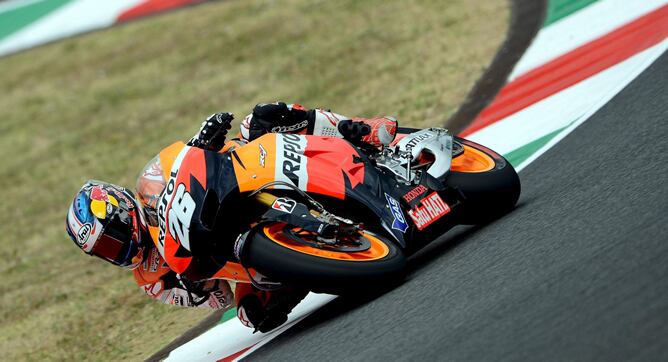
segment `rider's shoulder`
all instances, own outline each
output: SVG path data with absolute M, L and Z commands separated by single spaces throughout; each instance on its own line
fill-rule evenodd
M 138 285 L 143 285 L 155 283 L 164 277 L 167 273 L 171 272 L 171 270 L 164 259 L 160 254 L 156 247 L 150 247 L 145 250 L 146 256 L 141 264 L 137 268 L 133 269 L 134 278 Z

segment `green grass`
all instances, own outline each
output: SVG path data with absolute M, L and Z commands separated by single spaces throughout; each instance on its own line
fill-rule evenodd
M 440 125 L 452 113 L 490 61 L 505 34 L 508 16 L 506 0 L 338 1 L 290 0 L 282 1 L 226 1 L 204 5 L 91 34 L 0 59 L 0 276 L 0 348 L 4 360 L 27 359 L 91 360 L 143 359 L 200 320 L 207 312 L 166 306 L 152 301 L 137 288 L 128 272 L 81 254 L 64 233 L 65 210 L 79 187 L 88 177 L 133 186 L 137 171 L 162 147 L 178 139 L 188 139 L 203 118 L 214 111 L 233 111 L 240 120 L 256 102 L 280 100 L 330 108 L 347 115 L 395 114 L 403 125 Z

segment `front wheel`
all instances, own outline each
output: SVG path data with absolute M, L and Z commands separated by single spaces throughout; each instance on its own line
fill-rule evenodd
M 456 141 L 463 146 L 463 153 L 452 160 L 451 169 L 445 180 L 446 185 L 456 188 L 463 194 L 466 199 L 461 208 L 458 221 L 462 224 L 481 224 L 497 218 L 513 209 L 518 200 L 521 189 L 519 178 L 514 168 L 505 158 L 493 151 L 483 146 L 468 140 L 456 137 Z
M 331 245 L 318 240 L 317 235 L 299 230 L 284 223 L 269 223 L 256 227 L 246 240 L 241 257 L 243 265 L 254 269 L 270 278 L 292 286 L 305 288 L 317 292 L 336 294 L 342 294 L 381 287 L 396 281 L 404 271 L 406 259 L 401 250 L 393 243 L 377 235 L 367 231 L 361 231 L 350 240 Z

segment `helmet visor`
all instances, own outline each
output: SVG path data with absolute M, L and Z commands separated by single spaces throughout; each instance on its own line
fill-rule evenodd
M 119 200 L 118 206 L 113 208 L 112 215 L 108 216 L 101 232 L 98 240 L 93 247 L 90 253 L 91 254 L 104 259 L 118 266 L 127 266 L 132 264 L 132 260 L 138 251 L 138 228 L 137 219 L 135 216 L 136 209 L 129 209 L 127 204 L 123 200 Z
M 102 234 L 99 239 L 99 240 L 91 250 L 91 254 L 106 260 L 116 265 L 122 266 L 126 266 L 130 264 L 130 258 L 133 241 L 126 241 L 124 242 L 108 235 Z

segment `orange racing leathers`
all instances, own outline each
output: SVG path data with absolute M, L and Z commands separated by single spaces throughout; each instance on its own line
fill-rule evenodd
M 133 269 L 134 278 L 137 283 L 144 291 L 147 295 L 164 303 L 173 305 L 217 309 L 221 309 L 228 308 L 233 305 L 233 294 L 229 284 L 224 280 L 207 280 L 198 288 L 202 291 L 192 296 L 193 292 L 188 290 L 179 280 L 177 274 L 171 270 L 154 245 L 150 245 L 145 252 L 145 256 L 144 260 L 139 267 Z

